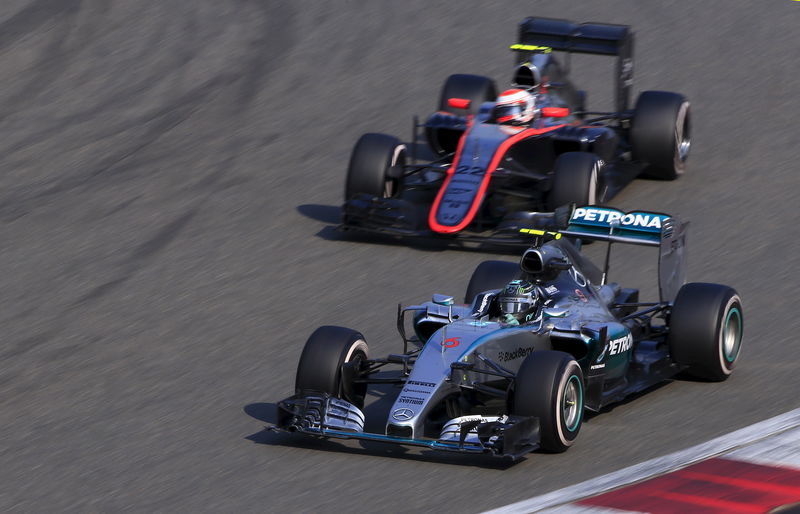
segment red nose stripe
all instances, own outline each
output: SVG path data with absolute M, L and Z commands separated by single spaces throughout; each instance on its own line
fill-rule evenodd
M 462 220 L 454 226 L 444 225 L 437 222 L 436 215 L 445 192 L 454 174 L 458 164 L 465 139 L 469 132 L 470 124 L 461 139 L 452 165 L 448 170 L 445 180 L 440 189 L 429 213 L 429 225 L 433 231 L 440 233 L 454 233 L 462 230 L 470 224 L 475 216 L 490 182 L 491 176 L 498 166 L 500 161 L 510 147 L 517 142 L 529 137 L 546 133 L 564 126 L 563 124 L 539 129 L 529 128 L 511 136 L 500 144 L 484 175 L 478 191 L 474 198 L 469 210 Z

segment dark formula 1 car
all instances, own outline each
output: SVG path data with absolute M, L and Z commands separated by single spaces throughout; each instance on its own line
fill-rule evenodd
M 452 296 L 434 295 L 432 301 L 398 310 L 398 325 L 404 352 L 373 359 L 363 336 L 355 330 L 330 326 L 318 328 L 307 341 L 298 365 L 295 395 L 279 402 L 276 429 L 329 438 L 370 440 L 463 452 L 486 453 L 515 458 L 537 448 L 557 452 L 566 450 L 576 440 L 586 409 L 593 412 L 682 372 L 708 381 L 725 381 L 738 361 L 743 334 L 743 311 L 738 293 L 728 286 L 706 283 L 684 283 L 684 247 L 686 224 L 666 215 L 586 206 L 575 210 L 566 229 L 556 232 L 526 229 L 536 239 L 518 263 L 487 261 L 478 266 L 469 283 L 464 304 L 456 304 Z M 605 282 L 611 243 L 649 245 L 659 248 L 659 302 L 639 302 L 639 291 Z M 365 431 L 364 402 L 368 384 L 397 384 L 395 401 L 383 420 L 370 420 L 369 426 L 380 426 L 379 433 Z M 578 249 L 581 240 L 608 241 L 605 270 L 598 269 Z M 413 313 L 414 336 L 406 335 L 406 313 Z M 401 368 L 396 374 L 378 372 L 391 363 Z
M 532 118 L 523 124 L 508 125 L 499 112 L 497 89 L 492 79 L 475 75 L 451 75 L 443 86 L 439 109 L 422 126 L 415 123 L 413 145 L 417 140 L 417 129 L 423 126 L 429 147 L 438 157 L 422 164 L 396 137 L 373 133 L 363 135 L 353 149 L 347 176 L 342 229 L 376 232 L 397 236 L 457 236 L 458 241 L 524 244 L 518 229 L 527 227 L 532 211 L 552 211 L 563 204 L 604 204 L 634 178 L 642 174 L 663 179 L 674 179 L 683 173 L 690 145 L 690 104 L 681 94 L 659 91 L 641 92 L 633 110 L 628 109 L 633 67 L 633 35 L 628 26 L 590 23 L 580 24 L 555 19 L 527 18 L 520 24 L 519 43 L 510 46 L 520 57 L 513 81 L 516 91 L 532 97 Z M 586 94 L 576 89 L 568 79 L 568 69 L 557 60 L 555 52 L 617 56 L 615 112 L 592 112 L 585 110 Z

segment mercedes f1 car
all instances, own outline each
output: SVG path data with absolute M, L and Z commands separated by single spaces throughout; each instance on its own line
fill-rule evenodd
M 623 212 L 613 209 L 588 206 L 575 209 L 566 227 L 558 231 L 524 229 L 534 244 L 523 253 L 520 263 L 487 260 L 477 267 L 468 285 L 464 304 L 437 293 L 430 302 L 398 309 L 398 327 L 404 351 L 381 358 L 371 357 L 364 337 L 355 330 L 323 325 L 308 338 L 297 368 L 295 395 L 278 402 L 276 429 L 325 438 L 370 440 L 466 453 L 488 453 L 514 459 L 536 449 L 560 453 L 576 442 L 586 411 L 596 411 L 682 372 L 707 381 L 725 381 L 739 359 L 743 330 L 743 312 L 740 297 L 732 287 L 708 283 L 684 283 L 684 247 L 687 224 L 675 217 L 650 212 Z M 640 302 L 639 291 L 606 281 L 611 243 L 646 245 L 659 248 L 659 302 Z M 383 427 L 378 434 L 365 430 L 364 404 L 370 384 L 395 384 L 394 404 L 382 420 L 371 420 L 370 425 Z M 581 240 L 607 241 L 606 265 L 600 270 L 579 249 Z M 399 367 L 396 373 L 384 372 L 390 364 Z M 540 215 L 539 226 L 551 224 Z M 406 330 L 413 320 L 413 336 Z
M 341 229 L 380 233 L 402 237 L 446 237 L 458 242 L 526 244 L 518 229 L 529 227 L 533 212 L 550 212 L 564 204 L 605 204 L 636 176 L 645 175 L 670 181 L 683 173 L 690 146 L 690 103 L 680 94 L 661 91 L 641 92 L 633 109 L 628 108 L 633 68 L 633 34 L 628 26 L 591 23 L 577 24 L 562 20 L 527 17 L 520 25 L 518 42 L 510 47 L 519 57 L 511 91 L 530 96 L 530 117 L 503 117 L 494 80 L 484 76 L 457 74 L 449 77 L 442 88 L 439 109 L 422 124 L 415 122 L 411 150 L 396 137 L 371 132 L 362 136 L 353 149 L 347 174 Z M 586 95 L 569 81 L 568 68 L 557 59 L 556 52 L 564 53 L 566 63 L 572 53 L 616 56 L 615 112 L 586 111 Z M 421 163 L 416 146 L 420 127 L 435 158 Z

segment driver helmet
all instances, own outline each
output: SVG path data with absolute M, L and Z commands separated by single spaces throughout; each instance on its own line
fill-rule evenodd
M 508 89 L 499 95 L 496 104 L 495 110 L 496 118 L 499 123 L 513 125 L 522 125 L 530 123 L 533 119 L 535 114 L 535 97 L 530 93 L 522 89 Z
M 500 292 L 497 298 L 497 303 L 502 314 L 507 318 L 513 318 L 520 322 L 528 321 L 534 317 L 541 300 L 539 293 L 536 286 L 527 280 L 514 280 L 507 285 L 504 290 Z

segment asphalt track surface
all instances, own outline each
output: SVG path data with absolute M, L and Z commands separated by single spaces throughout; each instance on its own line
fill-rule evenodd
M 349 512 L 478 511 L 551 491 L 701 442 L 800 406 L 798 362 L 798 148 L 800 4 L 787 0 L 734 1 L 428 2 L 367 2 L 7 0 L 0 4 L 0 323 L 0 511 L 280 511 Z M 636 89 L 680 90 L 693 102 L 694 140 L 688 174 L 676 182 L 637 181 L 614 201 L 614 206 L 668 211 L 691 219 L 689 279 L 732 284 L 743 294 L 747 337 L 740 367 L 724 385 L 678 380 L 587 420 L 576 446 L 564 455 L 532 454 L 518 465 L 369 444 L 324 442 L 264 432 L 276 401 L 292 392 L 295 368 L 305 338 L 319 324 L 340 324 L 362 330 L 376 355 L 397 351 L 395 304 L 424 301 L 433 292 L 462 295 L 471 271 L 487 254 L 342 240 L 329 228 L 337 222 L 348 152 L 361 132 L 382 131 L 408 137 L 412 113 L 426 114 L 434 108 L 441 84 L 449 73 L 484 73 L 507 85 L 517 21 L 530 15 L 625 23 L 636 28 Z M 611 96 L 609 59 L 575 59 L 576 80 L 590 90 L 589 106 L 600 109 Z M 653 284 L 655 256 L 619 250 L 612 277 L 634 284 Z

